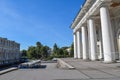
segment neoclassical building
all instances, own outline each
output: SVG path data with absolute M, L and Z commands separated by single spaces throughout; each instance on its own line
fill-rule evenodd
M 73 28 L 74 42 L 74 58 L 80 58 L 84 60 L 92 60 L 90 61 L 99 60 L 103 60 L 103 62 L 108 63 L 115 62 L 115 61 L 120 59 L 120 0 L 85 0 L 85 2 L 81 9 L 80 10 L 78 14 L 74 20 L 71 26 L 72 30 Z
M 1 38 L 0 36 L 0 65 L 9 64 L 16 62 L 18 62 L 20 58 L 20 44 L 15 42 L 16 41 L 7 40 L 7 38 Z

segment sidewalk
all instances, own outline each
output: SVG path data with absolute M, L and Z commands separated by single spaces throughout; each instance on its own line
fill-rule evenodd
M 11 68 L 10 68 L 3 70 L 0 71 L 0 75 L 7 73 L 11 71 L 17 70 L 19 68 L 13 67 Z
M 65 62 L 74 67 L 75 67 L 75 69 L 84 75 L 88 77 L 90 78 L 87 80 L 120 80 L 120 63 L 118 63 L 106 64 L 99 61 L 84 61 L 79 59 L 67 58 L 62 58 L 61 60 L 65 61 Z

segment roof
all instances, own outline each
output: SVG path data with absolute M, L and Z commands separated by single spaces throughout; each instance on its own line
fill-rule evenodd
M 97 0 L 85 0 L 84 5 L 83 3 L 83 7 L 81 7 L 81 8 L 77 14 L 71 25 L 71 28 L 74 29 L 75 27 L 84 16 L 89 9 L 90 7 L 88 6 L 90 6 Z

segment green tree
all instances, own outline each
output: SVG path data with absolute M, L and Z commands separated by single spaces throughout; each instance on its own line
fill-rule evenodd
M 61 48 L 60 47 L 58 54 L 60 55 L 64 55 L 64 50 Z
M 41 50 L 43 46 L 40 42 L 36 42 L 36 51 L 37 57 L 36 58 L 38 59 L 42 57 L 42 52 L 41 54 L 42 51 Z
M 30 46 L 28 49 L 27 53 L 28 57 L 33 59 L 38 58 L 36 51 L 36 48 L 34 46 Z
M 49 48 L 50 47 L 44 46 L 41 48 L 41 52 L 42 58 L 47 58 L 49 53 L 48 52 Z
M 23 57 L 27 57 L 27 50 L 22 50 L 21 53 L 22 58 Z
M 48 59 L 52 59 L 54 57 L 67 57 L 68 55 L 68 53 L 66 49 L 70 47 L 65 47 L 67 46 L 60 48 L 58 47 L 56 43 L 55 43 L 53 47 L 53 51 L 52 55 L 49 55 L 51 51 L 51 49 L 47 46 L 42 45 L 40 42 L 36 42 L 36 44 L 37 45 L 28 47 L 28 50 L 22 50 L 21 52 L 23 56 L 27 56 L 28 58 L 35 59 L 46 59 L 44 60 Z M 72 49 L 73 45 L 71 45 L 71 54 L 73 51 L 73 47 Z
M 37 43 L 36 41 L 36 46 L 38 47 L 42 47 L 43 45 L 38 41 Z
M 73 57 L 74 53 L 74 44 L 72 42 L 70 49 L 70 56 Z
M 27 51 L 27 56 L 32 59 L 44 59 L 48 57 L 48 53 L 50 52 L 47 52 L 51 49 L 47 46 L 43 46 L 40 42 L 36 42 L 36 46 L 30 46 Z
M 45 53 L 46 59 L 49 55 L 51 50 L 48 46 L 44 46 L 46 51 L 46 55 Z
M 56 43 L 55 43 L 53 47 L 53 54 L 52 52 L 53 56 L 58 56 L 59 49 Z
M 64 57 L 67 57 L 69 55 L 67 50 L 64 50 Z

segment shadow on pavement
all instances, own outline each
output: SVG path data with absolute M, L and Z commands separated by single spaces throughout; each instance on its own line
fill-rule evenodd
M 48 66 L 46 65 L 39 65 L 41 66 L 29 67 L 22 67 L 18 69 L 44 69 Z
M 47 67 L 47 65 L 41 65 L 40 68 L 44 68 L 43 69 Z

